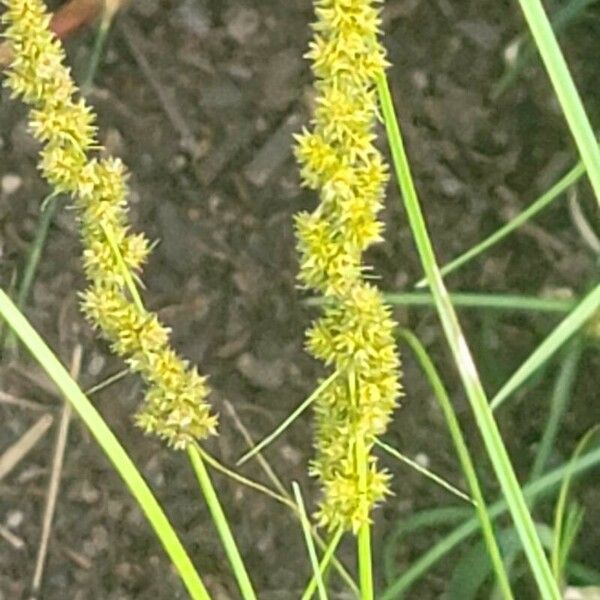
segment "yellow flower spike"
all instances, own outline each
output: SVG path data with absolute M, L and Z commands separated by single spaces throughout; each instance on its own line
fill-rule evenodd
M 315 34 L 305 57 L 311 60 L 317 94 L 311 130 L 297 135 L 295 154 L 300 165 L 303 185 L 319 190 L 320 204 L 312 214 L 304 213 L 297 215 L 295 222 L 300 258 L 299 280 L 326 296 L 324 315 L 314 323 L 307 333 L 307 350 L 327 366 L 346 374 L 328 387 L 315 403 L 315 456 L 309 471 L 320 480 L 323 492 L 318 514 L 319 522 L 331 530 L 343 527 L 356 533 L 369 522 L 372 509 L 388 494 L 389 474 L 378 469 L 376 459 L 371 454 L 374 437 L 385 432 L 400 394 L 400 363 L 393 335 L 395 325 L 378 289 L 364 281 L 362 254 L 368 247 L 382 239 L 383 224 L 376 218 L 382 206 L 389 171 L 375 145 L 375 126 L 378 116 L 375 88 L 376 78 L 387 65 L 385 53 L 377 38 L 380 25 L 378 2 L 371 0 L 315 0 L 317 21 L 313 27 Z
M 73 197 L 84 247 L 83 264 L 89 287 L 81 296 L 83 312 L 93 326 L 101 331 L 115 353 L 122 357 L 132 370 L 140 374 L 148 386 L 145 400 L 134 420 L 147 433 L 153 433 L 175 448 L 183 449 L 193 442 L 215 433 L 217 422 L 206 400 L 209 391 L 205 380 L 169 347 L 169 330 L 160 323 L 157 316 L 143 307 L 134 283 L 149 253 L 149 244 L 143 235 L 130 233 L 127 217 L 127 173 L 120 159 L 88 156 L 91 151 L 103 151 L 96 138 L 95 116 L 83 99 L 77 97 L 77 89 L 63 63 L 65 57 L 61 44 L 49 30 L 50 17 L 42 0 L 2 0 L 8 9 L 1 18 L 8 26 L 3 36 L 11 43 L 14 59 L 4 82 L 14 96 L 20 96 L 30 107 L 29 128 L 33 136 L 43 144 L 38 167 L 56 193 L 66 193 Z

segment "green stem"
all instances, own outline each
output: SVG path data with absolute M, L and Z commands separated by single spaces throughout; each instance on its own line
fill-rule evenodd
M 316 580 L 320 600 L 327 600 L 328 597 L 324 582 L 311 532 L 311 525 L 305 507 L 300 488 L 296 481 L 292 485 L 304 536 L 306 545 L 310 560 L 313 572 L 313 576 Z
M 371 539 L 370 524 L 366 522 L 362 524 L 358 533 L 358 550 L 359 572 L 359 581 L 361 593 L 361 600 L 373 600 L 374 596 L 372 566 Z
M 58 199 L 52 194 L 46 198 L 42 204 L 42 212 L 35 232 L 35 236 L 30 249 L 25 267 L 18 291 L 17 298 L 17 305 L 20 310 L 24 310 L 28 300 L 31 287 L 35 277 L 51 224 L 58 207 Z M 16 351 L 16 345 L 13 331 L 6 338 L 5 343 L 7 350 L 12 352 Z
M 319 574 L 322 576 L 325 571 L 334 557 L 337 548 L 343 536 L 344 532 L 343 528 L 339 528 L 336 532 L 326 548 L 321 561 L 319 564 Z M 301 600 L 310 600 L 313 596 L 317 587 L 318 582 L 318 578 L 317 574 L 314 574 L 306 588 Z
M 125 281 L 126 286 L 137 309 L 142 313 L 146 312 L 143 302 L 136 285 L 131 272 L 126 264 L 116 241 L 111 231 L 101 223 L 101 228 L 112 251 L 118 263 L 120 269 Z
M 100 63 L 100 59 L 104 48 L 108 32 L 109 32 L 112 21 L 112 15 L 105 11 L 99 24 L 90 57 L 86 74 L 81 84 L 82 95 L 87 95 L 94 80 Z
M 188 455 L 194 470 L 203 495 L 208 507 L 238 584 L 241 593 L 244 600 L 256 600 L 256 596 L 241 556 L 239 552 L 227 520 L 199 450 L 195 444 L 190 444 L 187 449 Z
M 483 535 L 491 561 L 495 570 L 499 586 L 504 598 L 511 599 L 513 598 L 509 580 L 496 539 L 491 518 L 479 482 L 475 468 L 465 441 L 455 412 L 439 374 L 425 349 L 418 338 L 411 332 L 405 329 L 399 329 L 398 333 L 412 349 L 427 377 L 446 420 L 463 471 L 473 497 Z
M 556 94 L 584 164 L 598 203 L 600 204 L 600 150 L 597 144 L 594 133 L 586 113 L 582 102 L 541 1 L 537 0 L 518 0 L 553 85 Z
M 357 544 L 359 579 L 359 583 L 361 594 L 361 600 L 373 600 L 374 596 L 372 564 L 371 537 L 369 515 L 367 517 L 358 530 L 357 539 Z M 363 431 L 356 431 L 355 440 L 355 457 L 359 488 L 360 502 L 367 502 L 368 484 L 368 455 Z M 348 373 L 348 382 L 352 404 L 358 408 L 359 397 L 357 391 L 357 379 L 354 369 L 350 369 Z
M 516 476 L 496 422 L 492 413 L 475 365 L 438 267 L 410 170 L 387 80 L 383 74 L 378 80 L 378 91 L 394 165 L 412 232 L 429 285 L 433 295 L 444 332 L 473 411 L 489 457 L 507 502 L 543 600 L 561 600 L 561 594 L 552 572 Z
M 0 288 L 0 314 L 46 372 L 88 427 L 102 449 L 126 484 L 153 528 L 180 575 L 191 597 L 195 600 L 210 600 L 210 596 L 173 528 L 149 487 L 112 431 L 54 354 L 4 291 Z

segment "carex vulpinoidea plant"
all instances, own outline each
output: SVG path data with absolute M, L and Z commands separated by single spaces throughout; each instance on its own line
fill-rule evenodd
M 302 212 L 296 218 L 301 283 L 325 296 L 324 313 L 307 332 L 307 346 L 311 354 L 340 373 L 316 401 L 315 457 L 311 468 L 322 484 L 323 494 L 318 514 L 322 524 L 332 529 L 344 528 L 356 533 L 369 522 L 372 508 L 388 494 L 388 472 L 378 468 L 376 458 L 371 453 L 375 437 L 385 432 L 400 392 L 400 364 L 393 334 L 395 325 L 378 289 L 366 280 L 368 270 L 362 255 L 369 246 L 382 240 L 383 224 L 378 219 L 388 175 L 387 167 L 375 144 L 375 127 L 378 115 L 375 82 L 386 66 L 385 52 L 378 39 L 380 19 L 377 3 L 369 0 L 317 0 L 313 40 L 306 56 L 312 61 L 316 96 L 311 129 L 297 136 L 296 152 L 304 185 L 319 192 L 320 204 L 312 213 Z
M 81 296 L 82 310 L 91 323 L 110 343 L 112 351 L 125 360 L 130 370 L 140 374 L 147 385 L 145 399 L 135 416 L 135 422 L 145 433 L 157 435 L 171 447 L 187 452 L 244 599 L 254 600 L 255 594 L 202 458 L 207 456 L 197 443 L 216 432 L 217 419 L 207 401 L 208 389 L 205 377 L 172 349 L 169 338 L 169 329 L 160 322 L 156 314 L 146 309 L 138 290 L 142 268 L 151 247 L 143 235 L 132 233 L 128 220 L 127 175 L 124 165 L 119 159 L 108 157 L 97 139 L 94 114 L 80 95 L 68 69 L 64 65 L 64 49 L 49 28 L 50 16 L 41 0 L 5 0 L 7 9 L 1 19 L 7 26 L 4 35 L 10 43 L 13 60 L 5 81 L 14 96 L 20 96 L 30 108 L 29 127 L 32 134 L 41 144 L 39 170 L 53 189 L 53 195 L 68 194 L 73 198 L 84 248 L 83 264 L 89 287 Z M 163 532 L 164 546 L 170 546 L 179 561 L 182 557 L 181 549 L 174 544 L 172 535 Z M 187 588 L 198 590 L 199 597 L 206 598 L 205 591 L 197 581 Z M 179 571 L 189 581 L 190 568 L 188 563 Z M 156 507 L 144 506 L 156 523 Z
M 204 378 L 172 349 L 169 342 L 169 329 L 160 323 L 156 314 L 145 309 L 137 291 L 136 282 L 149 252 L 149 243 L 142 234 L 133 233 L 128 222 L 126 170 L 120 159 L 108 157 L 97 140 L 94 114 L 79 95 L 68 68 L 63 65 L 64 52 L 60 43 L 49 30 L 50 17 L 43 3 L 38 0 L 5 0 L 7 9 L 1 20 L 8 25 L 4 34 L 11 44 L 14 58 L 5 82 L 15 96 L 20 96 L 30 108 L 29 127 L 34 137 L 41 142 L 39 169 L 56 194 L 67 194 L 73 197 L 84 248 L 83 263 L 89 287 L 82 295 L 82 309 L 93 326 L 101 330 L 114 352 L 125 360 L 131 370 L 141 374 L 147 384 L 145 400 L 136 415 L 136 424 L 146 432 L 156 434 L 171 446 L 180 449 L 215 432 L 216 420 L 206 400 L 208 389 Z

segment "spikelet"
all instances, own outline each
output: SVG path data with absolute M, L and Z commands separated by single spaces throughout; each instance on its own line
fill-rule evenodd
M 1 20 L 8 25 L 4 35 L 11 45 L 14 59 L 5 81 L 14 96 L 19 96 L 30 106 L 29 127 L 33 136 L 42 143 L 39 165 L 42 174 L 56 192 L 72 195 L 76 207 L 84 249 L 83 264 L 89 287 L 82 295 L 82 308 L 87 318 L 111 344 L 111 349 L 125 360 L 132 371 L 140 373 L 148 386 L 146 397 L 136 416 L 136 423 L 147 433 L 154 433 L 174 448 L 184 448 L 191 442 L 215 433 L 217 419 L 211 413 L 206 398 L 208 391 L 205 380 L 170 348 L 169 330 L 160 323 L 156 315 L 145 310 L 140 301 L 135 302 L 132 282 L 138 277 L 149 253 L 149 245 L 144 235 L 130 233 L 127 215 L 127 173 L 119 159 L 91 157 L 92 152 L 104 151 L 97 142 L 94 115 L 83 99 L 77 97 L 77 89 L 64 62 L 64 52 L 60 43 L 49 30 L 50 16 L 41 0 L 3 0 L 7 8 Z
M 380 22 L 376 0 L 315 0 L 317 20 L 313 27 L 315 33 L 306 56 L 312 61 L 316 94 L 312 127 L 296 137 L 296 152 L 304 185 L 319 192 L 321 202 L 314 212 L 297 214 L 295 222 L 300 258 L 299 278 L 303 285 L 322 293 L 326 300 L 324 314 L 308 331 L 307 346 L 310 353 L 339 372 L 340 376 L 316 401 L 315 457 L 310 471 L 321 480 L 323 494 L 318 514 L 321 523 L 331 529 L 342 527 L 356 532 L 370 520 L 371 511 L 388 493 L 389 474 L 377 468 L 376 458 L 370 454 L 376 436 L 385 432 L 400 393 L 400 364 L 393 336 L 394 323 L 378 289 L 365 281 L 362 255 L 369 246 L 382 240 L 383 226 L 377 216 L 382 207 L 388 172 L 382 156 L 374 145 L 377 114 L 375 82 L 386 66 L 385 53 L 377 38 Z M 366 449 L 367 473 L 361 478 L 356 449 L 359 439 Z

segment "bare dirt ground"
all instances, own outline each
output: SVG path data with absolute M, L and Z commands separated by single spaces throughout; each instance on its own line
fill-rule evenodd
M 265 434 L 310 392 L 322 370 L 303 351 L 303 332 L 314 314 L 295 285 L 296 262 L 292 214 L 315 205 L 314 195 L 301 189 L 291 150 L 291 134 L 308 121 L 311 78 L 302 55 L 309 41 L 310 0 L 136 0 L 111 33 L 106 55 L 89 98 L 98 111 L 102 142 L 131 167 L 132 221 L 158 243 L 145 275 L 147 301 L 173 329 L 176 347 L 211 377 L 212 399 L 221 414 L 221 435 L 207 446 L 223 462 L 231 465 L 247 446 L 224 404 L 229 401 L 257 440 Z M 439 257 L 443 262 L 490 233 L 543 191 L 575 162 L 574 148 L 545 74 L 535 61 L 501 99 L 491 102 L 490 91 L 504 71 L 504 49 L 525 27 L 516 2 L 388 0 L 385 11 L 385 39 L 393 66 L 389 74 L 421 197 Z M 162 600 L 187 597 L 163 552 L 127 491 L 83 426 L 75 419 L 71 426 L 42 596 L 46 600 Z M 97 406 L 132 454 L 176 525 L 215 598 L 237 598 L 237 592 L 186 460 L 135 430 L 130 418 L 140 398 L 140 382 L 129 376 L 94 397 Z M 594 259 L 571 222 L 565 201 L 560 201 L 534 222 L 448 281 L 451 289 L 541 294 L 555 289 L 581 295 L 594 275 Z M 80 384 L 87 388 L 121 369 L 78 314 L 76 293 L 83 285 L 76 228 L 71 211 L 61 210 L 55 219 L 26 313 L 67 365 L 78 343 L 84 348 Z M 301 531 L 285 508 L 216 474 L 215 479 L 261 598 L 295 599 L 309 575 Z M 24 109 L 3 90 L 0 107 L 0 281 L 6 288 L 22 267 L 47 189 L 35 171 L 37 148 L 26 132 Z M 38 543 L 54 438 L 53 428 L 0 484 L 0 523 L 14 538 L 0 538 L 0 600 L 25 600 L 28 595 Z M 550 316 L 462 311 L 461 316 L 489 392 L 495 391 L 558 321 Z M 406 397 L 388 436 L 390 443 L 460 484 L 459 470 L 441 414 L 412 357 L 404 357 Z M 61 401 L 23 352 L 17 362 L 3 358 L 0 391 L 36 403 L 38 410 L 0 402 L 0 452 L 16 441 L 44 411 L 58 417 Z M 546 413 L 556 362 L 506 406 L 500 423 L 521 476 L 528 472 Z M 386 212 L 387 240 L 369 255 L 385 290 L 409 290 L 421 273 L 398 193 L 392 183 Z M 380 566 L 387 532 L 419 509 L 455 503 L 454 499 L 409 469 L 386 459 L 393 471 L 395 496 L 375 515 L 375 563 Z M 397 319 L 421 336 L 441 369 L 477 455 L 490 498 L 497 491 L 432 309 L 397 309 Z M 577 438 L 600 417 L 597 393 L 598 353 L 584 353 L 571 408 L 562 426 L 554 463 L 567 459 Z M 598 123 L 597 61 L 598 9 L 561 38 L 593 123 Z M 266 454 L 286 484 L 298 479 L 309 498 L 317 490 L 306 474 L 311 448 L 310 415 L 303 416 Z M 449 559 L 410 592 L 410 598 L 440 598 L 453 562 Z M 589 526 L 600 519 L 599 489 L 590 475 L 577 491 Z M 84 31 L 66 44 L 76 76 L 86 70 L 93 34 Z M 394 553 L 399 572 L 440 535 L 436 531 L 411 539 Z M 576 555 L 599 556 L 599 529 L 584 526 Z M 583 209 L 594 206 L 587 183 L 578 186 Z M 264 480 L 260 468 L 250 463 L 243 473 Z M 340 554 L 353 563 L 350 544 Z

